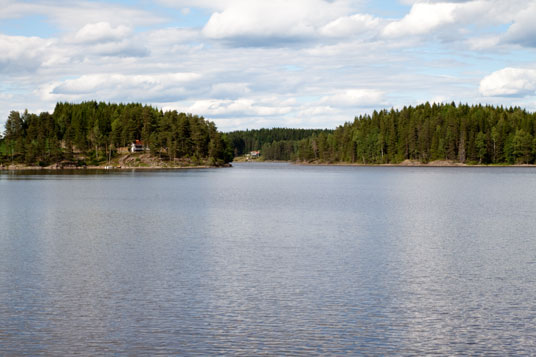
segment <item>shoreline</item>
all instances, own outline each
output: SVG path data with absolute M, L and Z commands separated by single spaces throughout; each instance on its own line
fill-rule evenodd
M 20 163 L 16 163 L 0 165 L 0 170 L 11 171 L 57 171 L 61 170 L 72 171 L 99 171 L 154 170 L 164 170 L 201 169 L 231 167 L 230 163 L 225 164 L 211 165 L 208 159 L 201 161 L 195 161 L 187 159 L 169 161 L 165 161 L 157 157 L 153 157 L 148 154 L 137 154 L 128 153 L 122 154 L 105 163 L 103 162 L 97 165 L 85 165 L 83 161 L 73 160 L 65 160 L 45 166 L 27 165 Z
M 286 163 L 301 166 L 338 166 L 361 167 L 406 167 L 410 168 L 423 167 L 454 167 L 465 168 L 480 167 L 497 168 L 528 167 L 526 168 L 536 167 L 536 164 L 465 164 L 457 162 L 441 161 L 435 161 L 428 163 L 423 163 L 415 161 L 406 160 L 401 163 L 395 164 L 368 164 L 354 163 L 340 162 L 336 163 L 318 162 L 285 161 L 277 160 L 266 160 L 264 161 L 250 161 L 246 163 Z M 238 161 L 241 163 L 244 161 Z
M 381 167 L 436 168 L 440 167 L 447 168 L 535 168 L 536 164 L 506 164 L 508 165 L 494 164 L 490 165 L 484 164 L 465 164 L 454 162 L 436 162 L 426 163 L 412 162 L 410 163 L 404 162 L 397 164 L 371 164 L 349 163 L 341 162 L 337 163 L 315 162 L 301 162 L 274 160 L 256 161 L 236 161 L 226 164 L 217 166 L 203 165 L 181 166 L 85 166 L 76 167 L 70 166 L 61 167 L 56 165 L 43 166 L 34 166 L 14 165 L 0 166 L 0 171 L 96 171 L 129 171 L 138 170 L 143 171 L 160 170 L 164 171 L 169 170 L 204 169 L 227 168 L 233 167 L 234 163 L 245 164 L 274 163 L 283 163 L 300 166 L 317 166 L 362 167 Z
M 118 171 L 147 170 L 147 171 L 154 170 L 174 170 L 197 169 L 203 169 L 226 168 L 232 167 L 231 163 L 219 166 L 200 165 L 192 166 L 151 166 L 129 167 L 96 166 L 74 167 L 62 167 L 48 166 L 44 167 L 36 166 L 24 166 L 18 165 L 0 166 L 0 171 L 74 171 Z
M 414 165 L 398 164 L 366 164 L 344 163 L 291 163 L 300 166 L 340 166 L 363 167 L 398 167 L 417 168 L 421 167 L 424 168 L 431 167 L 436 168 L 440 167 L 445 168 L 511 168 L 515 167 L 517 168 L 528 167 L 526 168 L 536 167 L 536 165 L 532 164 L 522 164 L 494 165 L 490 165 L 480 164 L 481 165 L 468 164 L 438 165 L 434 164 L 418 164 Z

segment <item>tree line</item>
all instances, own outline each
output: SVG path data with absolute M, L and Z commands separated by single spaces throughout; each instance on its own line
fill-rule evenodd
M 125 104 L 112 104 L 92 101 L 79 104 L 58 103 L 53 113 L 36 114 L 12 111 L 7 119 L 3 138 L 0 142 L 0 162 L 6 162 L 46 165 L 64 160 L 82 160 L 86 165 L 103 162 L 134 141 L 141 140 L 154 156 L 167 160 L 186 158 L 195 162 L 209 162 L 216 165 L 232 161 L 233 157 L 259 149 L 264 159 L 334 163 L 341 162 L 371 164 L 399 163 L 405 160 L 415 160 L 424 163 L 439 160 L 445 160 L 476 164 L 536 164 L 536 115 L 520 108 L 459 104 L 425 104 L 397 109 L 375 111 L 369 115 L 362 115 L 334 129 L 291 129 L 281 128 L 250 130 L 221 133 L 212 122 L 196 115 L 161 110 L 137 103 Z
M 232 161 L 232 147 L 226 135 L 219 132 L 214 123 L 196 115 L 168 111 L 164 112 L 153 107 L 137 103 L 123 104 L 114 104 L 91 101 L 78 104 L 58 103 L 52 114 L 45 112 L 38 115 L 33 113 L 11 111 L 5 125 L 4 136 L 0 143 L 0 161 L 44 166 L 64 160 L 82 160 L 82 164 L 97 164 L 117 154 L 119 148 L 126 147 L 136 140 L 141 140 L 148 149 L 150 154 L 171 161 L 182 158 L 186 158 L 198 163 L 202 162 L 217 165 Z
M 269 129 L 263 128 L 264 129 L 243 130 L 235 131 L 228 133 L 228 137 L 233 149 L 235 156 L 239 156 L 251 152 L 249 151 L 259 150 L 264 147 L 265 144 L 270 144 L 274 142 L 287 141 L 296 141 L 323 133 L 327 134 L 333 132 L 333 130 L 323 129 L 305 129 L 283 128 L 273 128 Z
M 470 106 L 466 104 L 426 104 L 389 110 L 374 111 L 371 115 L 362 115 L 338 127 L 333 131 L 319 132 L 298 140 L 274 140 L 257 147 L 266 160 L 284 160 L 333 163 L 342 162 L 368 164 L 395 164 L 407 160 L 414 160 L 423 163 L 439 160 L 446 160 L 471 164 L 536 164 L 536 115 L 518 107 L 510 108 L 476 105 Z

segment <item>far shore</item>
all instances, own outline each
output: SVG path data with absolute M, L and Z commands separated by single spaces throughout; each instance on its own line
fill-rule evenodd
M 327 162 L 315 161 L 311 162 L 295 161 L 267 160 L 251 160 L 249 161 L 240 161 L 238 162 L 257 163 L 288 163 L 300 166 L 341 166 L 364 167 L 495 167 L 499 168 L 516 167 L 536 167 L 534 164 L 468 164 L 456 162 L 455 161 L 443 160 L 433 161 L 425 164 L 415 160 L 406 160 L 397 164 L 389 163 L 391 164 L 367 164 L 359 163 L 337 162 Z

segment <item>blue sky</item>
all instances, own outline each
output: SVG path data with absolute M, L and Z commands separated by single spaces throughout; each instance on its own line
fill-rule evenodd
M 52 111 L 57 101 L 79 102 L 87 100 L 146 103 L 165 110 L 174 109 L 201 115 L 213 121 L 223 130 L 281 126 L 288 127 L 334 127 L 372 110 L 431 102 L 455 102 L 521 106 L 531 111 L 536 110 L 536 0 L 472 0 L 466 1 L 400 0 L 378 1 L 356 0 L 241 0 L 75 1 L 22 1 L 0 0 L 0 122 L 2 126 L 10 110 Z

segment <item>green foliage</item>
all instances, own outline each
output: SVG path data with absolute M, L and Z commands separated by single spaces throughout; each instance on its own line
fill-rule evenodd
M 462 162 L 488 164 L 536 164 L 536 115 L 521 109 L 477 105 L 433 104 L 426 103 L 415 107 L 377 111 L 369 115 L 363 115 L 332 130 L 279 128 L 238 131 L 223 134 L 219 132 L 214 124 L 199 116 L 171 111 L 165 112 L 139 104 L 115 104 L 85 102 L 80 104 L 58 103 L 53 113 L 30 114 L 12 111 L 7 119 L 3 138 L 0 142 L 0 161 L 44 165 L 66 160 L 73 161 L 84 160 L 88 163 L 99 163 L 136 140 L 142 140 L 152 155 L 169 160 L 186 158 L 193 162 L 209 162 L 220 164 L 232 161 L 233 157 L 258 149 L 266 160 L 276 160 L 361 163 L 366 164 L 397 163 L 407 159 L 425 163 L 437 160 L 450 160 Z
M 400 110 L 389 110 L 375 111 L 370 115 L 363 115 L 355 118 L 353 122 L 343 124 L 334 130 L 302 131 L 298 129 L 266 129 L 230 133 L 234 150 L 238 154 L 259 148 L 265 159 L 272 160 L 280 160 L 359 163 L 366 164 L 398 163 L 407 159 L 427 163 L 431 161 L 444 160 L 485 164 L 534 164 L 536 159 L 536 116 L 519 108 L 508 108 L 478 105 L 432 104 L 426 103 L 415 107 L 405 107 Z M 304 135 L 299 138 L 292 135 Z
M 258 129 L 252 130 L 234 131 L 227 134 L 227 136 L 232 146 L 235 156 L 239 156 L 255 150 L 262 150 L 265 144 L 272 144 L 273 142 L 286 141 L 295 141 L 310 137 L 315 134 L 332 132 L 334 130 L 320 129 L 302 129 L 280 128 L 273 128 L 271 129 Z
M 95 164 L 102 162 L 119 148 L 126 147 L 136 140 L 142 140 L 152 155 L 159 156 L 170 160 L 195 157 L 202 161 L 208 160 L 220 165 L 232 161 L 232 152 L 229 141 L 225 141 L 213 123 L 195 115 L 169 111 L 165 113 L 154 108 L 135 103 L 129 104 L 114 104 L 91 102 L 85 102 L 80 104 L 58 103 L 53 113 L 30 114 L 27 111 L 21 114 L 12 110 L 6 122 L 4 136 L 0 146 L 0 157 L 7 161 L 37 165 L 45 165 L 61 161 L 84 158 L 86 163 Z
M 514 136 L 512 140 L 513 150 L 513 154 L 515 159 L 517 163 L 528 164 L 533 160 L 534 151 L 533 144 L 533 136 L 522 129 L 517 129 Z

